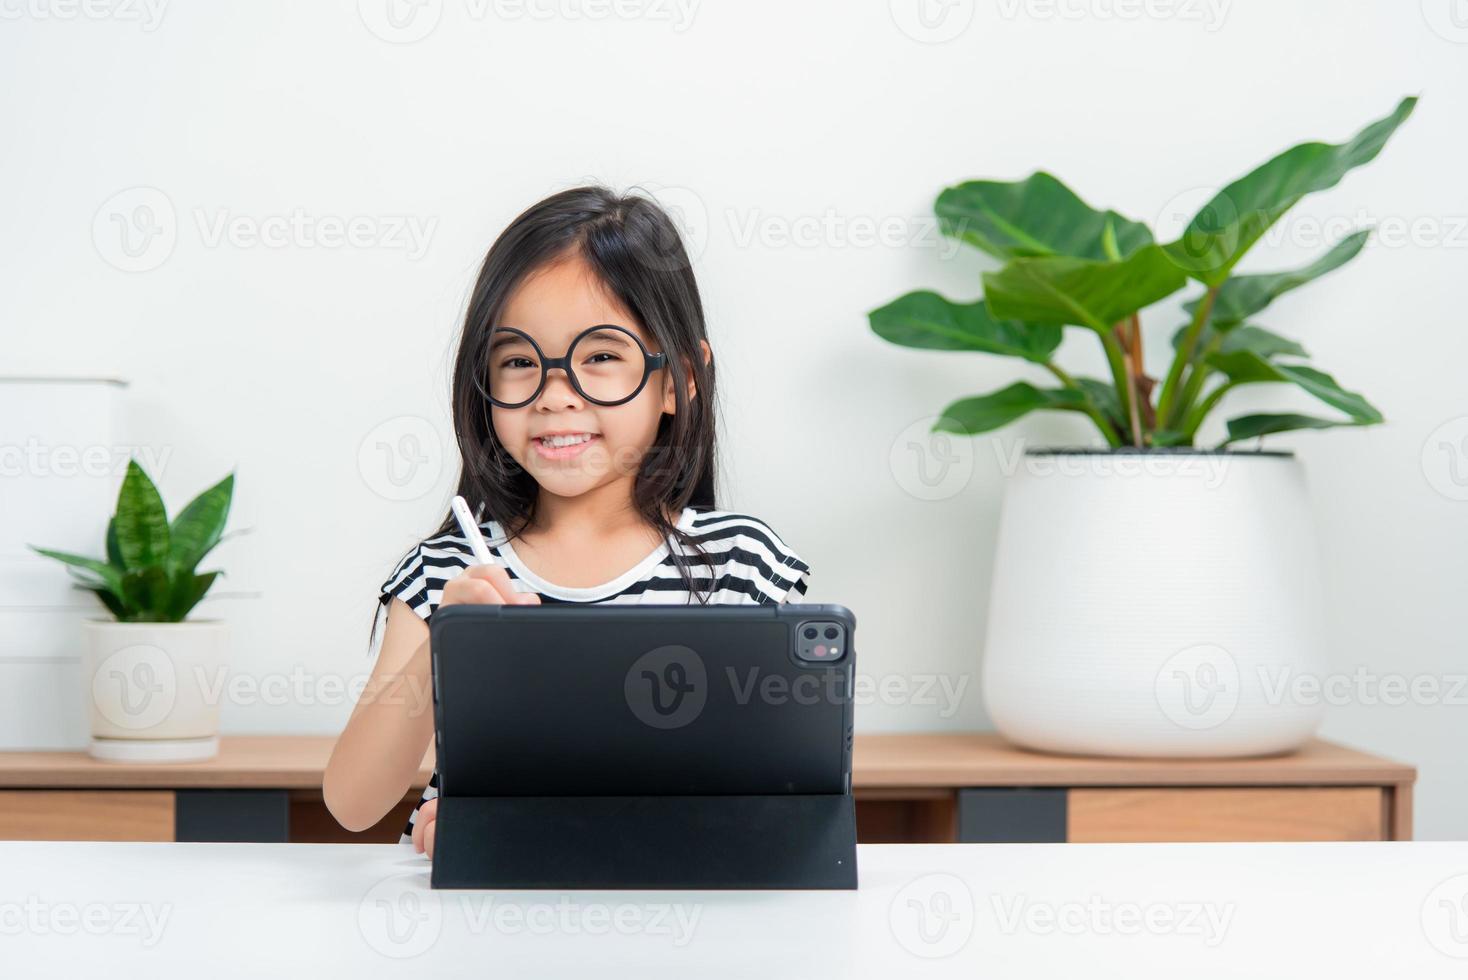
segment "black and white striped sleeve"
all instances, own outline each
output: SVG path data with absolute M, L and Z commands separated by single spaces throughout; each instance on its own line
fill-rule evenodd
M 408 551 L 381 586 L 380 603 L 386 607 L 393 597 L 399 598 L 422 619 L 427 620 L 432 612 L 429 595 L 421 544 Z
M 748 551 L 757 557 L 749 569 L 765 604 L 777 604 L 802 601 L 806 593 L 810 576 L 810 567 L 775 531 L 762 521 L 754 520 L 748 533 L 749 541 Z

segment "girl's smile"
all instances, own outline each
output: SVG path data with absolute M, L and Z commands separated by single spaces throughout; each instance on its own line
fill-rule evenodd
M 574 435 L 537 436 L 531 439 L 532 444 L 538 454 L 544 459 L 557 460 L 571 458 L 579 455 L 601 437 L 598 433 L 581 433 Z

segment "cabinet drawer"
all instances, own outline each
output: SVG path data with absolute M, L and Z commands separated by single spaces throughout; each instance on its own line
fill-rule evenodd
M 173 841 L 175 837 L 175 797 L 173 791 L 91 790 L 0 790 L 0 840 L 40 840 Z
M 1225 788 L 1076 788 L 1069 791 L 1066 838 L 1072 842 L 1274 841 L 1370 841 L 1390 839 L 1386 793 L 1381 787 L 1233 787 Z

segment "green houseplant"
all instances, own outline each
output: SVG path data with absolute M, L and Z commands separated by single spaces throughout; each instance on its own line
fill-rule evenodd
M 119 622 L 183 622 L 222 571 L 196 572 L 198 563 L 221 541 L 232 497 L 233 473 L 196 497 L 170 523 L 160 494 L 152 480 L 136 461 L 130 461 L 106 532 L 104 560 L 32 546 L 33 551 L 65 563 L 80 587 L 93 592 Z
M 157 487 L 136 461 L 130 461 L 105 536 L 105 558 L 99 559 L 33 546 L 34 551 L 63 563 L 78 586 L 95 594 L 113 618 L 85 620 L 82 664 L 91 728 L 90 754 L 99 759 L 121 762 L 169 762 L 208 759 L 218 753 L 219 683 L 208 675 L 224 668 L 228 641 L 226 625 L 218 620 L 189 618 L 222 571 L 198 572 L 197 567 L 221 540 L 232 499 L 233 473 L 200 494 L 170 521 Z
M 881 339 L 910 348 L 1009 355 L 1050 372 L 1056 385 L 1023 382 L 947 405 L 932 432 L 988 433 L 1039 409 L 1081 413 L 1101 432 L 1106 448 L 1030 449 L 1007 480 L 996 540 L 982 669 L 982 691 L 990 719 L 1003 736 L 1028 748 L 1073 754 L 1167 757 L 1245 756 L 1288 752 L 1308 740 L 1323 719 L 1320 701 L 1269 697 L 1267 681 L 1284 676 L 1319 676 L 1325 671 L 1324 606 L 1312 504 L 1300 462 L 1291 452 L 1229 448 L 1238 440 L 1285 431 L 1375 424 L 1383 417 L 1366 399 L 1306 362 L 1306 350 L 1256 320 L 1274 299 L 1344 265 L 1362 250 L 1368 231 L 1351 233 L 1302 269 L 1238 275 L 1235 268 L 1268 229 L 1306 195 L 1335 186 L 1347 172 L 1374 159 L 1416 105 L 1411 97 L 1347 142 L 1298 144 L 1217 192 L 1172 242 L 1158 242 L 1147 225 L 1089 206 L 1057 179 L 1041 171 L 1019 182 L 969 181 L 942 190 L 935 205 L 942 231 L 999 259 L 1000 268 L 982 274 L 983 299 L 960 304 L 923 289 L 869 312 L 870 327 Z M 1336 415 L 1250 414 L 1227 419 L 1227 436 L 1215 448 L 1196 448 L 1200 426 L 1239 385 L 1295 384 L 1336 411 Z M 1141 310 L 1184 291 L 1186 321 L 1172 333 L 1172 360 L 1160 379 L 1148 375 L 1142 354 Z M 1074 376 L 1054 359 L 1067 326 L 1098 338 L 1110 377 Z
M 984 298 L 972 303 L 956 303 L 928 290 L 913 291 L 867 314 L 872 331 L 891 343 L 920 349 L 982 352 L 1020 358 L 1048 370 L 1060 385 L 1046 388 L 1020 381 L 993 393 L 959 400 L 946 407 L 934 429 L 970 435 L 990 431 L 1037 410 L 1078 411 L 1091 419 L 1110 447 L 1192 447 L 1200 426 L 1228 392 L 1243 384 L 1293 383 L 1344 415 L 1334 418 L 1289 414 L 1253 414 L 1229 419 L 1223 445 L 1273 432 L 1378 423 L 1383 417 L 1363 396 L 1343 389 L 1330 375 L 1304 363 L 1307 353 L 1300 345 L 1265 328 L 1254 320 L 1274 299 L 1345 264 L 1360 252 L 1370 231 L 1352 233 L 1303 269 L 1237 276 L 1234 269 L 1268 229 L 1305 196 L 1335 186 L 1348 171 L 1371 161 L 1415 106 L 1416 98 L 1405 98 L 1393 112 L 1341 145 L 1307 142 L 1291 148 L 1220 190 L 1191 220 L 1178 240 L 1160 245 L 1146 225 L 1088 205 L 1056 178 L 1041 171 L 1019 182 L 972 180 L 944 189 L 934 204 L 942 233 L 979 248 L 1005 264 L 982 275 Z M 1190 317 L 1171 338 L 1175 352 L 1160 385 L 1144 367 L 1140 311 L 1184 289 L 1192 281 L 1199 290 L 1184 306 Z M 1066 326 L 1083 328 L 1100 339 L 1111 378 L 1074 377 L 1054 361 Z

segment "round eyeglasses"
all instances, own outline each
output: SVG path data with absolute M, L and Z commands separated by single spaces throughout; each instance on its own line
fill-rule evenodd
M 564 369 L 573 388 L 585 399 L 601 406 L 615 406 L 631 400 L 643 389 L 651 373 L 667 365 L 666 353 L 649 353 L 638 337 L 626 328 L 612 324 L 596 324 L 575 336 L 563 357 L 546 357 L 534 339 L 519 329 L 501 326 L 491 331 L 488 348 L 488 365 L 481 390 L 489 401 L 500 408 L 520 408 L 536 400 L 543 391 L 550 368 Z

